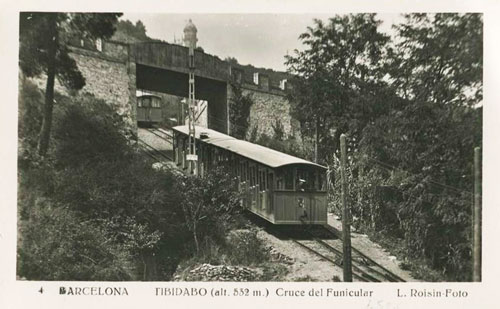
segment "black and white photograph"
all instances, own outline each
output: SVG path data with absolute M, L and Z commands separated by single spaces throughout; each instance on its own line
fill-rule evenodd
M 395 297 L 418 304 L 419 299 L 459 302 L 474 293 L 450 283 L 482 284 L 487 271 L 484 266 L 483 185 L 483 107 L 492 102 L 484 98 L 485 12 L 478 10 L 323 11 L 309 12 L 201 12 L 187 8 L 181 12 L 129 10 L 18 10 L 14 18 L 19 28 L 7 30 L 17 37 L 17 71 L 8 75 L 17 84 L 16 135 L 12 151 L 15 157 L 15 220 L 15 283 L 36 283 L 39 297 L 50 290 L 37 282 L 60 282 L 51 294 L 126 297 L 134 291 L 128 284 L 155 283 L 149 296 L 214 296 L 288 299 L 300 297 L 359 298 L 367 308 L 400 308 L 396 304 L 375 303 L 376 286 L 389 283 Z M 215 291 L 204 287 L 222 283 L 233 284 Z M 205 284 L 199 290 L 178 287 Z M 421 283 L 440 283 L 430 287 Z

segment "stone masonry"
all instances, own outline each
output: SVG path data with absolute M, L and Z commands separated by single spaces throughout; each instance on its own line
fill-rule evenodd
M 135 63 L 129 59 L 128 48 L 126 44 L 111 42 L 103 42 L 103 49 L 101 52 L 76 48 L 72 48 L 71 56 L 77 63 L 79 69 L 86 81 L 86 86 L 80 91 L 90 93 L 116 107 L 119 114 L 123 116 L 127 125 L 136 130 L 136 92 L 135 69 Z
M 253 90 L 243 90 L 244 95 L 250 94 L 254 102 L 250 110 L 250 119 L 247 134 L 250 134 L 256 126 L 258 134 L 266 134 L 270 136 L 274 134 L 273 126 L 278 120 L 282 125 L 286 136 L 292 134 L 292 119 L 290 115 L 290 105 L 284 96 L 265 92 L 260 92 Z
M 114 42 L 103 42 L 103 47 L 102 51 L 81 48 L 71 46 L 70 56 L 75 60 L 79 70 L 85 79 L 86 84 L 80 93 L 89 93 L 102 100 L 116 107 L 117 112 L 122 115 L 127 126 L 133 131 L 137 131 L 136 114 L 136 82 L 135 63 L 129 59 L 128 46 L 125 44 Z M 31 79 L 40 89 L 45 90 L 46 80 L 46 75 L 44 75 Z M 64 95 L 70 95 L 71 91 L 62 86 L 56 78 L 54 90 Z
M 184 47 L 172 44 L 162 43 L 131 45 L 119 42 L 109 41 L 103 41 L 99 50 L 93 44 L 82 46 L 72 43 L 70 55 L 76 62 L 80 71 L 86 79 L 86 86 L 80 91 L 89 93 L 115 106 L 133 132 L 137 130 L 136 113 L 137 64 L 140 59 L 145 63 L 171 70 L 182 70 L 181 66 L 183 62 L 177 59 L 184 54 Z M 273 126 L 278 120 L 282 125 L 286 136 L 293 134 L 298 138 L 298 131 L 296 122 L 290 115 L 290 106 L 281 83 L 287 79 L 287 73 L 229 63 L 214 56 L 198 51 L 199 68 L 196 74 L 206 78 L 213 78 L 219 82 L 225 82 L 227 86 L 227 102 L 222 104 L 230 104 L 231 98 L 230 82 L 240 84 L 244 94 L 251 94 L 254 104 L 251 106 L 248 133 L 256 127 L 259 134 L 266 134 L 272 136 L 274 133 Z M 225 113 L 211 115 L 221 124 L 227 121 Z M 34 80 L 42 90 L 45 86 L 45 78 L 41 77 Z M 63 94 L 68 94 L 66 89 L 56 82 L 55 90 Z M 165 93 L 162 97 L 167 96 L 179 100 L 175 95 Z M 167 112 L 168 118 L 173 117 L 176 112 Z M 176 105 L 169 102 L 162 102 L 167 106 Z M 227 110 L 227 106 L 217 110 Z M 172 62 L 173 67 L 168 66 Z

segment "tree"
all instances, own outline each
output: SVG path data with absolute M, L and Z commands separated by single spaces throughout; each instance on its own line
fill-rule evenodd
M 473 105 L 482 100 L 482 76 L 483 32 L 481 14 L 459 14 L 446 13 L 442 14 L 405 14 L 405 22 L 395 27 L 398 37 L 395 48 L 395 54 L 391 56 L 391 82 L 397 87 L 399 95 L 405 99 L 413 101 L 428 102 L 435 104 Z
M 285 57 L 289 72 L 295 75 L 291 80 L 291 89 L 288 96 L 292 109 L 293 116 L 300 121 L 303 133 L 309 136 L 315 136 L 316 146 L 315 156 L 317 160 L 323 160 L 325 155 L 324 149 L 335 149 L 341 133 L 349 132 L 357 135 L 367 122 L 383 112 L 387 104 L 386 84 L 383 79 L 385 73 L 383 63 L 389 37 L 379 32 L 377 27 L 381 22 L 375 19 L 375 14 L 358 14 L 332 17 L 327 24 L 319 20 L 314 20 L 314 27 L 308 27 L 306 32 L 299 36 L 305 46 L 303 51 L 295 51 L 295 55 Z M 330 132 L 335 132 L 333 139 Z
M 209 171 L 204 177 L 196 177 L 188 175 L 182 175 L 178 177 L 175 189 L 182 196 L 181 206 L 185 219 L 184 221 L 187 228 L 192 234 L 196 252 L 200 252 L 202 241 L 208 237 L 224 237 L 224 230 L 232 217 L 239 207 L 241 197 L 234 186 L 234 181 L 227 171 L 222 168 L 218 168 Z
M 65 42 L 72 36 L 77 35 L 91 39 L 108 38 L 114 33 L 114 25 L 121 14 L 117 13 L 55 13 L 21 12 L 20 17 L 20 46 L 19 65 L 24 74 L 28 77 L 38 76 L 43 73 L 47 75 L 43 119 L 37 148 L 39 155 L 44 156 L 48 149 L 52 124 L 52 115 L 54 100 L 54 91 L 55 77 L 63 85 L 68 88 L 78 90 L 84 87 L 85 81 L 74 60 L 69 55 L 69 49 Z
M 402 194 L 402 201 L 396 209 L 399 226 L 404 232 L 409 256 L 425 257 L 432 266 L 441 270 L 453 280 L 468 280 L 470 264 L 470 203 L 473 184 L 472 174 L 473 148 L 482 144 L 482 109 L 476 106 L 482 99 L 482 20 L 480 14 L 408 14 L 403 23 L 395 27 L 397 34 L 388 66 L 390 74 L 389 82 L 400 98 L 400 104 L 394 105 L 390 111 L 367 125 L 363 131 L 360 150 L 368 159 L 366 163 L 391 171 L 382 179 L 386 184 L 396 187 Z M 401 175 L 397 180 L 393 174 Z
M 253 100 L 251 94 L 244 94 L 240 86 L 235 84 L 231 84 L 231 88 L 233 94 L 230 99 L 231 103 L 229 107 L 230 111 L 231 135 L 239 139 L 245 139 L 249 125 L 250 108 L 253 104 Z
M 367 127 L 364 143 L 372 147 L 368 150 L 382 160 L 415 173 L 424 173 L 449 183 L 454 183 L 464 189 L 472 189 L 467 165 L 472 163 L 471 157 L 474 146 L 481 145 L 481 122 L 479 110 L 475 107 L 482 99 L 482 22 L 480 14 L 405 14 L 405 22 L 395 27 L 397 31 L 396 43 L 389 62 L 390 82 L 403 103 L 395 106 L 373 126 Z M 376 127 L 385 132 L 385 140 L 370 139 Z M 389 117 L 394 120 L 387 123 Z M 450 163 L 449 168 L 442 168 Z M 460 177 L 464 173 L 468 177 Z
M 237 65 L 239 64 L 238 60 L 234 57 L 231 57 L 229 56 L 225 58 L 224 61 L 228 62 L 228 63 L 233 65 Z
M 147 31 L 145 26 L 142 21 L 138 20 L 134 25 L 131 21 L 127 20 L 119 20 L 116 26 L 116 30 L 111 39 L 127 43 L 134 43 L 141 42 L 154 41 L 152 38 L 148 37 L 146 33 Z

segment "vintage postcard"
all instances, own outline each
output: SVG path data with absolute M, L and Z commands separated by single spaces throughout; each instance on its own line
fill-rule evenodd
M 3 1 L 0 26 L 5 102 L 2 106 L 2 191 L 3 195 L 0 237 L 2 247 L 1 308 L 43 307 L 167 307 L 302 306 L 369 308 L 469 307 L 494 308 L 498 250 L 495 245 L 498 232 L 497 154 L 498 76 L 499 63 L 497 57 L 500 4 L 492 0 L 466 3 L 426 1 L 404 5 L 394 1 L 348 3 L 320 1 L 169 2 L 69 4 Z

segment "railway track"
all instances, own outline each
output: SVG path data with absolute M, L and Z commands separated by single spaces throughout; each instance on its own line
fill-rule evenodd
M 153 134 L 163 140 L 171 144 L 173 143 L 173 138 L 172 133 L 164 129 L 158 128 L 148 128 L 147 131 Z
M 365 282 L 405 282 L 405 280 L 401 278 L 373 260 L 356 248 L 352 247 L 352 268 L 353 278 Z M 311 236 L 311 240 L 306 241 L 302 240 L 292 239 L 292 241 L 303 248 L 325 260 L 330 262 L 338 267 L 342 267 L 343 257 L 342 248 L 338 248 L 337 246 L 320 239 L 314 235 L 311 231 L 306 232 Z M 326 230 L 340 239 L 337 234 L 326 228 Z
M 328 225 L 320 232 L 310 228 L 305 230 L 305 234 L 309 235 L 309 240 L 298 240 L 293 237 L 289 237 L 293 242 L 303 248 L 317 256 L 339 267 L 342 267 L 343 258 L 342 245 L 333 244 L 320 239 L 324 234 L 332 235 L 341 240 L 342 236 L 341 232 Z M 379 264 L 356 248 L 352 247 L 352 266 L 353 278 L 365 282 L 405 282 L 405 280 L 396 275 L 386 268 Z M 156 149 L 139 138 L 138 143 L 141 150 L 147 155 L 156 161 L 173 160 L 168 155 Z M 146 130 L 159 138 L 171 144 L 173 140 L 171 132 L 160 128 L 149 128 Z
M 140 139 L 138 139 L 138 145 L 141 150 L 148 156 L 154 160 L 159 162 L 167 160 L 172 161 L 172 158 L 170 157 L 166 154 L 158 150 Z

